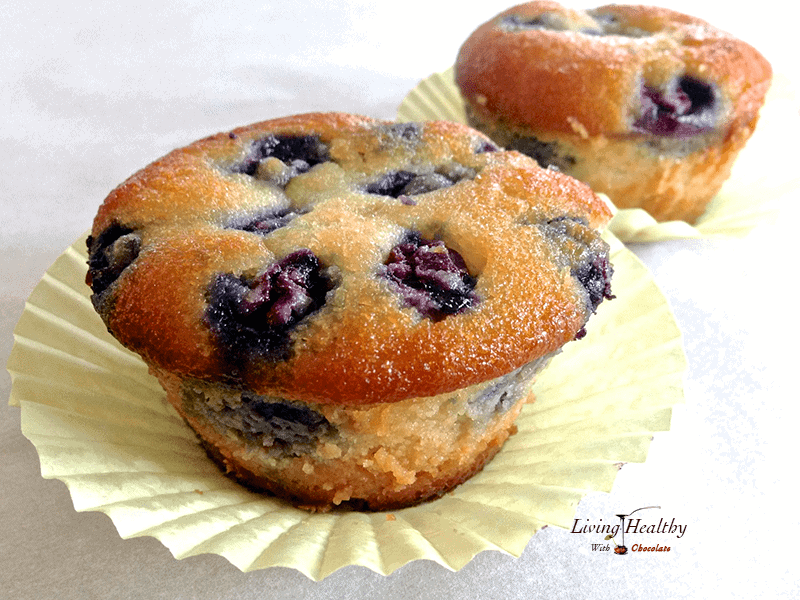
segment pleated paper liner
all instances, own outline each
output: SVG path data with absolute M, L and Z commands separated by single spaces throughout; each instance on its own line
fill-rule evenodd
M 799 103 L 787 80 L 777 75 L 768 94 L 755 132 L 737 158 L 730 177 L 694 226 L 682 221 L 658 222 L 642 209 L 617 209 L 609 228 L 622 242 L 650 242 L 672 239 L 699 238 L 742 237 L 760 223 L 774 218 L 782 202 L 791 194 L 800 192 L 800 183 L 794 153 L 779 151 L 800 135 Z M 467 124 L 463 101 L 455 84 L 453 72 L 453 68 L 434 74 L 423 80 L 407 94 L 397 110 L 398 121 L 448 120 Z
M 672 406 L 683 400 L 683 376 L 686 366 L 681 336 L 669 308 L 647 269 L 611 234 L 614 286 L 617 298 L 603 303 L 589 324 L 587 337 L 566 347 L 535 384 L 537 402 L 526 406 L 518 421 L 519 430 L 484 471 L 437 501 L 389 513 L 335 512 L 314 515 L 267 496 L 251 492 L 225 477 L 203 452 L 194 435 L 166 402 L 163 391 L 139 358 L 120 346 L 108 333 L 92 307 L 84 280 L 86 270 L 84 242 L 80 239 L 55 262 L 32 293 L 15 331 L 15 342 L 8 365 L 13 380 L 10 404 L 21 406 L 22 431 L 39 452 L 42 476 L 65 482 L 77 511 L 99 511 L 109 515 L 122 537 L 151 536 L 160 540 L 178 559 L 205 553 L 220 554 L 244 572 L 278 565 L 296 569 L 316 581 L 347 565 L 360 565 L 386 575 L 413 560 L 428 559 L 456 571 L 480 552 L 495 549 L 518 557 L 537 530 L 547 525 L 569 528 L 580 499 L 590 491 L 610 491 L 621 463 L 644 461 L 654 432 L 669 430 Z

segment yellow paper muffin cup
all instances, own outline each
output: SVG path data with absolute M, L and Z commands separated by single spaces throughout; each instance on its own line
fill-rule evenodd
M 139 358 L 114 341 L 93 309 L 85 283 L 86 255 L 83 238 L 67 249 L 51 267 L 31 295 L 15 331 L 15 343 L 7 366 L 12 376 L 11 404 L 21 407 L 22 431 L 38 450 L 43 477 L 59 479 L 68 486 L 76 510 L 107 513 L 123 538 L 150 536 L 159 539 L 178 559 L 204 553 L 220 554 L 244 572 L 275 566 L 293 567 L 316 581 L 347 565 L 360 565 L 386 575 L 413 560 L 427 559 L 457 571 L 483 550 L 497 550 L 519 557 L 535 532 L 547 525 L 569 528 L 580 499 L 590 491 L 610 491 L 621 464 L 644 461 L 654 432 L 669 430 L 672 406 L 683 400 L 683 376 L 686 366 L 681 336 L 667 303 L 646 268 L 610 233 L 614 269 L 613 290 L 618 298 L 603 303 L 589 323 L 586 338 L 566 346 L 535 384 L 536 403 L 526 405 L 517 423 L 519 430 L 483 471 L 439 500 L 390 513 L 333 512 L 313 515 L 274 498 L 249 491 L 223 475 L 201 449 L 195 436 L 166 402 L 164 392 Z
M 623 242 L 652 242 L 671 239 L 733 237 L 742 237 L 760 223 L 774 218 L 782 201 L 791 194 L 800 191 L 800 178 L 793 153 L 780 151 L 788 146 L 787 141 L 800 137 L 800 105 L 787 80 L 779 75 L 774 78 L 754 134 L 736 159 L 731 176 L 694 225 L 681 221 L 658 222 L 643 209 L 618 209 L 608 228 Z M 397 110 L 397 120 L 402 121 L 445 120 L 468 124 L 463 102 L 454 80 L 453 67 L 443 72 L 436 73 L 423 80 L 407 94 Z

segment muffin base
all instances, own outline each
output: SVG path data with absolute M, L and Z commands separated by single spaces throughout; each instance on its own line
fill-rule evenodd
M 253 396 L 235 388 L 179 377 L 170 373 L 153 370 L 167 393 L 168 400 L 200 438 L 210 457 L 230 476 L 249 487 L 273 494 L 307 510 L 326 511 L 339 505 L 366 511 L 396 509 L 439 497 L 470 478 L 484 467 L 516 430 L 514 422 L 525 403 L 534 400 L 530 389 L 536 374 L 549 362 L 550 354 L 501 377 L 449 393 L 389 403 L 348 406 L 303 403 L 276 397 Z M 310 428 L 281 420 L 280 416 L 263 419 L 264 407 L 283 406 L 315 424 Z M 281 428 L 276 435 L 270 420 Z
M 746 126 L 731 131 L 726 135 L 714 132 L 683 139 L 669 138 L 640 134 L 625 136 L 590 136 L 575 122 L 576 133 L 534 131 L 512 127 L 484 116 L 467 105 L 467 117 L 470 125 L 484 132 L 498 144 L 508 149 L 516 149 L 533 157 L 545 167 L 549 165 L 588 184 L 595 192 L 607 194 L 617 208 L 642 208 L 660 222 L 678 220 L 693 223 L 702 215 L 709 203 L 729 177 L 734 161 L 754 130 L 757 118 Z M 538 157 L 529 148 L 544 148 Z

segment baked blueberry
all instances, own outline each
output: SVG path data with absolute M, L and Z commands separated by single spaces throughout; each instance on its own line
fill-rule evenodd
M 255 354 L 276 360 L 287 358 L 290 352 L 289 343 L 291 330 L 303 319 L 324 305 L 327 293 L 332 287 L 331 279 L 325 274 L 317 257 L 310 250 L 302 249 L 289 255 L 272 265 L 262 274 L 252 279 L 229 274 L 222 274 L 217 277 L 211 287 L 206 317 L 212 331 L 229 358 L 236 361 L 248 354 Z
M 373 194 L 389 196 L 396 198 L 403 194 L 404 187 L 416 178 L 416 174 L 409 171 L 392 171 L 383 175 L 378 179 L 366 185 L 365 190 L 368 194 Z
M 573 271 L 573 274 L 587 292 L 593 313 L 603 300 L 615 298 L 611 291 L 611 278 L 613 271 L 606 252 L 599 248 L 588 245 L 582 257 L 583 259 Z
M 114 223 L 107 228 L 98 236 L 94 237 L 90 235 L 87 239 L 88 259 L 89 272 L 88 277 L 92 291 L 97 295 L 105 291 L 138 256 L 142 244 L 139 235 L 131 228 Z
M 614 299 L 611 290 L 611 281 L 613 269 L 609 261 L 609 245 L 600 238 L 593 235 L 585 220 L 567 216 L 562 216 L 547 221 L 540 226 L 546 237 L 550 239 L 555 252 L 570 265 L 571 273 L 586 291 L 588 307 L 593 314 L 604 299 Z
M 454 184 L 449 178 L 436 172 L 418 175 L 413 179 L 402 189 L 401 193 L 408 196 L 426 193 L 450 186 Z
M 495 152 L 500 149 L 497 145 L 491 142 L 487 141 L 481 141 L 477 146 L 474 151 L 477 154 L 485 153 L 490 152 Z
M 274 158 L 280 161 L 292 171 L 290 177 L 296 176 L 306 172 L 312 167 L 323 162 L 330 160 L 328 147 L 316 136 L 269 135 L 253 142 L 250 149 L 244 159 L 233 166 L 232 170 L 237 173 L 243 173 L 254 177 L 258 175 L 259 166 L 270 158 Z
M 215 416 L 225 424 L 239 430 L 246 435 L 259 439 L 260 446 L 278 446 L 292 454 L 298 454 L 308 449 L 313 442 L 330 431 L 330 424 L 324 416 L 302 404 L 283 401 L 278 402 L 250 393 L 242 393 L 241 404 L 236 407 L 227 407 Z
M 642 115 L 634 124 L 635 130 L 660 136 L 683 137 L 699 134 L 714 129 L 715 111 L 715 93 L 712 86 L 695 78 L 684 76 L 673 81 L 666 89 L 662 90 L 643 84 L 641 91 Z
M 242 218 L 237 218 L 228 225 L 229 228 L 241 230 L 262 235 L 266 235 L 286 225 L 300 214 L 290 208 L 276 208 L 264 210 L 255 215 Z
M 533 136 L 515 138 L 508 143 L 508 148 L 516 150 L 525 154 L 536 160 L 538 164 L 544 168 L 552 167 L 562 171 L 566 171 L 575 164 L 576 160 L 574 156 L 569 155 L 559 148 L 558 142 L 544 142 Z
M 425 317 L 438 321 L 449 315 L 454 315 L 465 311 L 478 302 L 478 297 L 474 290 L 477 282 L 476 278 L 470 275 L 463 259 L 459 253 L 446 247 L 443 241 L 423 239 L 418 232 L 409 232 L 403 241 L 392 249 L 386 262 L 380 272 L 382 276 L 389 280 L 395 289 L 401 296 L 405 305 L 414 307 Z
M 208 390 L 201 382 L 193 382 L 183 386 L 184 407 L 194 414 L 213 421 L 219 428 L 231 431 L 259 448 L 272 448 L 271 456 L 299 456 L 312 451 L 316 443 L 324 437 L 333 437 L 336 430 L 324 415 L 302 403 L 261 395 L 248 391 L 218 397 L 209 403 Z
M 384 174 L 376 180 L 367 184 L 364 189 L 368 193 L 389 196 L 398 198 L 426 193 L 451 186 L 463 180 L 474 178 L 475 171 L 457 163 L 452 163 L 439 166 L 432 172 L 416 173 L 408 171 L 391 171 Z

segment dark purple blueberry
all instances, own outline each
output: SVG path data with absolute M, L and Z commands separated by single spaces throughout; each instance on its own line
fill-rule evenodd
M 585 289 L 588 294 L 591 307 L 594 313 L 603 300 L 616 297 L 611 293 L 611 280 L 613 269 L 606 254 L 596 253 L 587 248 L 587 255 L 573 270 L 573 274 Z
M 544 168 L 553 168 L 565 172 L 569 172 L 570 168 L 574 166 L 576 162 L 576 158 L 561 151 L 557 142 L 544 142 L 533 136 L 515 138 L 507 144 L 507 148 L 519 151 L 536 160 L 539 165 Z
M 231 359 L 237 361 L 251 354 L 260 355 L 273 360 L 280 360 L 288 357 L 291 330 L 302 320 L 323 306 L 328 292 L 333 286 L 329 277 L 325 274 L 317 257 L 309 250 L 303 249 L 289 255 L 274 264 L 261 275 L 250 280 L 230 274 L 219 274 L 212 285 L 206 317 L 212 331 Z
M 401 194 L 408 196 L 418 195 L 451 186 L 455 183 L 444 175 L 437 173 L 420 174 L 415 177 L 401 190 Z
M 269 135 L 264 138 L 254 141 L 246 157 L 231 169 L 235 172 L 255 176 L 260 162 L 272 157 L 277 158 L 291 168 L 294 176 L 307 172 L 312 167 L 323 162 L 330 160 L 328 147 L 316 136 Z
M 712 108 L 715 102 L 715 95 L 713 87 L 709 84 L 692 77 L 685 76 L 679 79 L 679 85 L 681 89 L 688 97 L 691 105 L 690 114 L 694 114 Z
M 246 434 L 266 436 L 272 443 L 288 449 L 301 445 L 307 446 L 326 433 L 331 429 L 329 421 L 321 414 L 297 403 L 271 402 L 262 397 L 248 394 L 242 394 L 242 410 L 247 413 L 243 422 Z
M 301 214 L 289 208 L 278 208 L 276 209 L 269 209 L 250 217 L 236 219 L 228 225 L 228 228 L 241 230 L 262 235 L 266 235 L 286 225 L 292 220 Z
M 402 297 L 405 305 L 414 307 L 425 317 L 438 321 L 448 316 L 463 312 L 478 303 L 478 297 L 474 290 L 477 280 L 469 274 L 465 262 L 459 253 L 446 247 L 442 241 L 425 239 L 417 232 L 410 232 L 403 241 L 392 249 L 386 262 L 379 273 L 391 282 Z
M 592 232 L 585 220 L 565 215 L 550 220 L 540 225 L 543 232 L 553 243 L 554 248 L 563 248 L 571 246 L 578 250 L 566 251 L 562 250 L 555 259 L 568 261 L 571 274 L 587 292 L 587 307 L 594 313 L 601 302 L 605 299 L 614 299 L 611 289 L 611 279 L 614 272 L 609 260 L 609 247 L 607 243 Z M 584 330 L 578 333 L 578 339 L 586 334 Z
M 366 193 L 382 195 L 397 198 L 402 194 L 404 187 L 415 178 L 417 174 L 407 171 L 393 171 L 383 175 L 377 180 L 368 184 L 365 188 Z
M 96 237 L 89 236 L 86 241 L 88 252 L 88 264 L 92 291 L 97 295 L 105 291 L 138 256 L 141 246 L 141 240 L 138 234 L 131 228 L 114 223 Z
M 635 130 L 659 136 L 681 138 L 713 130 L 715 122 L 715 90 L 708 84 L 687 76 L 674 80 L 664 91 L 643 84 L 641 91 L 642 116 L 633 124 Z
M 497 152 L 500 148 L 495 144 L 489 141 L 481 141 L 475 149 L 474 152 L 477 154 L 493 152 Z
M 257 395 L 250 392 L 243 392 L 240 397 L 240 401 L 233 402 L 209 403 L 205 394 L 193 387 L 185 386 L 182 391 L 184 398 L 184 406 L 190 413 L 201 415 L 212 422 L 216 428 L 223 430 L 228 429 L 258 446 L 278 450 L 281 455 L 298 456 L 313 450 L 320 437 L 335 435 L 335 429 L 324 416 L 304 404 L 276 398 Z
M 474 178 L 475 171 L 457 163 L 439 166 L 434 172 L 421 173 L 417 174 L 409 171 L 392 171 L 384 174 L 378 179 L 367 184 L 364 188 L 365 193 L 375 194 L 400 198 L 404 196 L 412 196 L 426 193 L 451 186 L 466 179 Z

